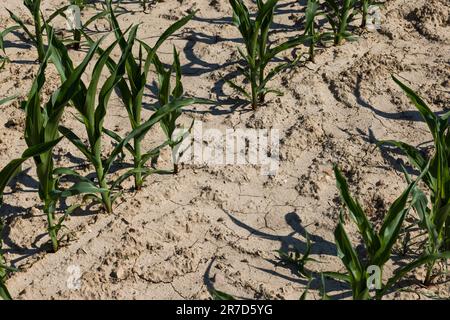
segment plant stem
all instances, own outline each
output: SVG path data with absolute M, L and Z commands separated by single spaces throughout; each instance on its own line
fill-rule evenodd
M 364 0 L 363 3 L 363 8 L 362 21 L 361 28 L 365 28 L 366 27 L 367 19 L 368 12 L 369 2 L 368 0 Z
M 445 251 L 449 251 L 450 249 L 450 217 L 447 217 L 444 228 L 444 247 Z
M 254 71 L 251 71 L 251 81 L 252 99 L 252 107 L 255 111 L 256 110 L 258 103 L 257 82 L 256 84 L 256 70 L 252 70 Z
M 102 162 L 101 157 L 99 154 L 97 154 L 95 164 L 97 177 L 100 188 L 108 190 L 109 191 L 103 192 L 101 194 L 102 200 L 104 208 L 107 214 L 108 213 L 112 213 L 112 211 L 111 192 L 109 190 L 109 186 L 108 186 L 105 178 L 106 174 L 104 170 Z
M 55 227 L 55 219 L 56 201 L 52 197 L 52 191 L 55 190 L 55 186 L 56 182 L 53 178 L 53 166 L 52 151 L 47 152 L 35 158 L 35 162 L 37 167 L 36 172 L 39 179 L 40 184 L 39 189 L 39 195 L 41 199 L 44 203 L 44 213 L 47 217 L 48 227 L 48 233 L 51 240 L 53 252 L 57 253 L 59 247 L 57 235 L 58 231 Z
M 433 263 L 427 265 L 427 271 L 426 276 L 423 284 L 427 286 L 431 284 L 432 278 L 432 273 L 434 265 L 434 261 Z
M 75 50 L 79 50 L 80 48 L 81 37 L 81 33 L 80 30 L 76 29 L 75 31 L 74 29 L 74 42 L 73 47 Z
M 41 63 L 44 61 L 45 57 L 45 51 L 42 34 L 42 26 L 40 13 L 40 9 L 39 7 L 34 9 L 33 15 L 35 27 L 35 31 L 36 43 L 38 54 L 39 62 Z
M 315 50 L 314 43 L 312 42 L 309 49 L 309 60 L 314 63 L 315 61 Z
M 59 245 L 57 237 L 57 231 L 55 228 L 55 222 L 54 224 L 55 216 L 55 202 L 52 200 L 46 199 L 45 202 L 44 208 L 44 212 L 47 216 L 48 228 L 48 232 L 51 240 L 53 252 L 55 253 L 59 250 Z
M 134 140 L 135 155 L 134 156 L 134 169 L 141 169 L 142 156 L 141 143 L 142 138 L 136 137 Z M 138 101 L 135 105 L 136 107 L 134 111 L 134 117 L 135 129 L 141 125 L 142 98 L 140 94 L 138 100 Z M 144 182 L 142 176 L 142 172 L 136 172 L 134 177 L 135 179 L 135 190 L 141 190 Z
M 346 33 L 348 25 L 348 19 L 352 8 L 351 8 L 348 0 L 345 0 L 344 5 L 344 11 L 341 18 L 339 22 L 339 28 L 338 32 L 335 37 L 335 45 L 341 45 Z
M 113 212 L 112 207 L 111 196 L 110 191 L 106 191 L 108 192 L 103 192 L 101 195 L 104 206 L 105 211 L 109 214 Z M 100 187 L 105 189 L 109 188 L 108 187 L 105 181 L 103 181 L 100 183 Z
M 173 169 L 174 167 L 173 172 L 174 174 L 178 174 L 179 172 L 179 166 L 177 162 L 176 163 L 177 159 L 176 154 L 175 155 L 176 149 L 175 151 L 176 146 L 171 146 L 171 150 L 173 161 Z
M 134 143 L 135 152 L 134 161 L 134 165 L 135 169 L 141 169 L 142 154 L 141 147 L 141 143 L 139 139 L 135 138 Z M 135 189 L 137 190 L 141 190 L 143 185 L 142 173 L 140 172 L 136 172 L 135 175 Z

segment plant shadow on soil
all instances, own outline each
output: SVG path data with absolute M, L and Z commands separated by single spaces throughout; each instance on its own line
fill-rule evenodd
M 361 91 L 361 87 L 362 79 L 361 75 L 358 74 L 355 87 L 354 92 L 353 92 L 357 102 L 360 106 L 370 110 L 376 115 L 389 120 L 398 120 L 418 122 L 424 122 L 424 121 L 419 111 L 413 110 L 404 111 L 391 113 L 392 112 L 385 112 L 380 110 L 375 107 L 362 97 Z M 434 113 L 439 116 L 448 112 L 444 110 L 439 112 Z M 411 108 L 414 108 L 412 104 L 411 103 Z
M 403 175 L 403 169 L 405 169 L 408 174 L 414 176 L 419 176 L 420 172 L 400 158 L 398 157 L 402 157 L 406 158 L 406 156 L 399 148 L 392 146 L 387 145 L 383 145 L 377 146 L 382 140 L 378 139 L 375 135 L 372 129 L 368 128 L 368 133 L 366 133 L 361 130 L 357 128 L 356 130 L 360 135 L 364 141 L 373 145 L 372 150 L 368 152 L 373 152 L 377 149 L 379 150 L 381 155 L 385 161 L 387 165 L 377 165 L 376 167 L 386 170 L 393 168 L 400 174 Z M 422 154 L 423 155 L 427 154 L 427 151 L 432 147 L 428 144 L 432 143 L 432 141 L 426 141 L 417 146 L 417 147 Z
M 260 231 L 246 224 L 224 210 L 234 224 L 248 231 L 251 235 L 280 243 L 280 247 L 279 251 L 287 253 L 294 252 L 305 253 L 307 249 L 307 245 L 306 241 L 299 240 L 294 236 L 298 235 L 305 239 L 309 236 L 311 243 L 311 254 L 337 256 L 337 250 L 335 244 L 328 241 L 319 236 L 309 234 L 302 225 L 301 220 L 296 212 L 290 212 L 285 215 L 285 220 L 292 230 L 288 235 L 275 235 Z M 277 267 L 287 268 L 295 277 L 290 277 L 273 270 L 250 265 L 252 267 L 258 270 L 281 278 L 304 286 L 308 286 L 309 280 L 301 276 L 297 268 L 294 264 L 285 262 L 280 260 L 264 259 Z M 334 299 L 350 298 L 352 293 L 348 291 L 348 286 L 338 281 L 331 279 L 326 279 L 325 291 L 328 293 L 345 290 L 345 291 L 330 297 Z M 211 275 L 211 271 L 215 260 L 213 257 L 204 275 L 204 283 L 210 293 L 215 291 L 214 282 L 215 276 Z M 313 272 L 312 280 L 308 287 L 312 290 L 322 291 L 324 289 L 321 280 L 320 273 Z

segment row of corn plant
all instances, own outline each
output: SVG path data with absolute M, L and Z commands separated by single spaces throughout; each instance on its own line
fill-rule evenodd
M 305 42 L 307 36 L 299 36 L 277 45 L 273 46 L 269 38 L 270 30 L 278 0 L 256 0 L 258 11 L 255 18 L 252 18 L 249 10 L 242 0 L 229 0 L 233 10 L 233 22 L 238 28 L 242 36 L 245 46 L 245 52 L 238 48 L 238 50 L 245 62 L 245 68 L 238 67 L 238 69 L 250 84 L 251 88 L 249 93 L 245 87 L 240 86 L 231 81 L 226 80 L 230 86 L 250 100 L 251 104 L 254 109 L 260 104 L 264 102 L 267 94 L 274 93 L 278 95 L 282 94 L 279 90 L 267 88 L 267 83 L 284 70 L 295 65 L 298 60 L 282 63 L 267 72 L 266 70 L 270 62 L 280 54 L 285 51 L 296 47 Z
M 359 14 L 362 17 L 361 28 L 365 28 L 368 17 L 369 7 L 382 4 L 381 2 L 370 0 L 346 0 L 342 1 L 330 0 L 326 0 L 322 3 L 317 0 L 308 0 L 305 14 L 304 33 L 309 36 L 309 60 L 314 62 L 315 48 L 318 43 L 325 43 L 329 41 L 333 41 L 334 45 L 341 45 L 344 40 L 353 40 L 356 38 L 350 30 L 350 23 L 355 20 L 355 16 Z M 331 27 L 331 32 L 327 31 L 321 32 L 316 22 L 319 17 L 325 17 Z
M 47 217 L 48 223 L 48 230 L 54 252 L 58 250 L 58 232 L 61 227 L 62 221 L 56 221 L 56 206 L 58 199 L 67 193 L 58 192 L 56 185 L 56 179 L 54 175 L 54 167 L 52 153 L 53 148 L 58 144 L 61 138 L 58 131 L 59 123 L 65 108 L 77 91 L 73 89 L 79 86 L 80 79 L 89 62 L 93 57 L 97 49 L 98 43 L 90 50 L 83 61 L 53 94 L 47 102 L 42 106 L 42 91 L 46 80 L 45 73 L 49 59 L 54 52 L 54 48 L 50 45 L 45 56 L 29 94 L 27 99 L 23 104 L 26 118 L 25 125 L 25 141 L 28 147 L 21 157 L 9 163 L 0 173 L 0 197 L 2 196 L 4 189 L 8 183 L 14 176 L 26 160 L 33 158 L 36 166 L 36 171 L 39 182 L 39 195 L 43 203 L 43 210 Z M 77 185 L 73 191 L 81 187 Z M 53 37 L 53 31 L 50 35 L 51 40 Z
M 341 198 L 350 215 L 351 220 L 356 224 L 364 245 L 364 255 L 357 251 L 352 244 L 344 226 L 345 220 L 342 211 L 335 233 L 335 241 L 338 251 L 338 255 L 346 269 L 347 273 L 325 272 L 320 274 L 348 283 L 351 288 L 354 299 L 380 299 L 385 295 L 391 292 L 401 279 L 408 273 L 415 269 L 425 265 L 427 269 L 424 285 L 430 285 L 433 279 L 441 273 L 433 274 L 436 260 L 450 260 L 449 239 L 450 212 L 449 193 L 449 142 L 450 132 L 448 122 L 450 111 L 441 116 L 435 115 L 421 97 L 394 76 L 394 80 L 407 95 L 419 111 L 430 130 L 433 137 L 435 152 L 431 157 L 426 157 L 421 151 L 410 145 L 399 141 L 379 141 L 379 145 L 388 145 L 396 147 L 403 151 L 408 157 L 410 161 L 422 174 L 413 183 L 405 169 L 405 175 L 409 185 L 399 198 L 395 200 L 388 211 L 378 232 L 368 219 L 366 214 L 359 203 L 350 194 L 347 182 L 336 165 L 334 169 L 337 183 Z M 416 259 L 396 270 L 391 278 L 383 281 L 384 267 L 388 261 L 393 259 L 392 249 L 394 245 L 399 241 L 404 222 L 411 208 L 415 209 L 419 217 L 419 225 L 427 234 L 425 249 Z M 319 274 L 305 269 L 305 264 L 313 259 L 309 258 L 311 250 L 309 239 L 305 254 L 279 252 L 281 259 L 297 266 L 300 275 L 310 280 Z M 430 194 L 430 202 L 426 194 L 419 188 L 419 181 L 423 181 Z M 369 280 L 375 280 L 378 286 L 374 288 Z M 375 270 L 379 271 L 374 279 L 372 274 Z M 372 296 L 370 293 L 372 289 L 376 292 Z
M 83 84 L 79 90 L 79 94 L 71 100 L 78 112 L 77 119 L 84 124 L 88 138 L 88 144 L 84 143 L 77 133 L 63 126 L 59 126 L 59 131 L 78 148 L 95 169 L 97 186 L 100 190 L 100 197 L 90 195 L 95 201 L 102 204 L 106 212 L 112 212 L 114 202 L 122 192 L 114 192 L 126 178 L 137 172 L 137 170 L 133 170 L 122 175 L 113 182 L 109 177 L 114 162 L 124 148 L 134 151 L 129 142 L 134 139 L 141 139 L 156 124 L 160 122 L 162 118 L 191 102 L 192 101 L 177 101 L 167 104 L 157 111 L 147 120 L 132 128 L 132 132 L 123 139 L 103 126 L 110 97 L 114 89 L 119 87 L 123 83 L 127 65 L 136 36 L 137 26 L 131 28 L 130 33 L 121 57 L 118 63 L 114 63 L 110 57 L 112 51 L 124 38 L 124 34 L 105 50 L 100 50 L 97 46 L 97 50 L 102 52 L 92 74 L 92 79 L 88 86 Z M 72 73 L 71 61 L 64 46 L 60 42 L 58 46 L 60 59 L 57 64 L 63 78 Z M 108 157 L 102 153 L 102 147 L 105 134 L 113 137 L 118 143 Z M 103 69 L 108 63 L 110 67 L 110 75 L 101 88 L 97 98 L 98 86 Z M 67 176 L 75 177 L 82 181 L 86 179 L 75 172 L 65 170 L 61 172 Z
M 89 39 L 90 49 L 82 63 L 76 69 L 63 43 L 54 36 L 54 30 L 44 21 L 49 43 L 41 65 L 27 99 L 22 105 L 26 115 L 25 138 L 28 148 L 21 157 L 8 164 L 0 173 L 0 197 L 9 181 L 19 172 L 22 164 L 30 158 L 34 158 L 39 184 L 39 195 L 43 203 L 43 211 L 47 215 L 48 229 L 53 251 L 57 251 L 59 246 L 58 233 L 69 211 L 58 220 L 56 216 L 56 207 L 60 199 L 75 195 L 84 194 L 103 204 L 105 211 L 111 212 L 113 203 L 119 193 L 113 194 L 114 189 L 129 176 L 128 172 L 115 181 L 109 181 L 108 175 L 114 162 L 124 148 L 134 151 L 129 142 L 134 139 L 140 142 L 152 127 L 173 114 L 179 114 L 179 109 L 195 102 L 195 99 L 185 98 L 170 99 L 160 106 L 149 119 L 143 122 L 139 116 L 130 134 L 126 138 L 114 137 L 118 143 L 109 156 L 102 155 L 102 139 L 107 129 L 103 126 L 110 97 L 115 88 L 123 88 L 125 72 L 130 66 L 132 48 L 136 38 L 137 26 L 131 28 L 127 41 L 124 34 L 116 32 L 117 40 L 105 50 L 101 50 L 99 45 L 101 41 L 95 42 Z M 74 171 L 66 168 L 54 168 L 52 150 L 62 139 L 61 134 L 72 142 L 86 157 L 96 170 L 96 182 L 79 175 Z M 193 17 L 189 16 L 167 30 L 148 56 L 144 70 L 139 76 L 139 94 L 135 110 L 140 114 L 142 106 L 142 97 L 150 64 L 158 47 L 174 32 Z M 78 112 L 77 119 L 84 123 L 88 139 L 87 145 L 75 132 L 59 124 L 65 108 L 70 102 Z M 60 74 L 62 84 L 42 107 L 41 95 L 45 82 L 45 73 L 49 60 L 53 63 Z M 90 83 L 86 85 L 81 79 L 85 69 L 97 52 L 101 54 L 95 65 Z M 98 86 L 105 64 L 110 68 L 110 75 L 97 95 Z M 111 59 L 110 54 L 119 42 L 123 54 L 117 64 Z M 78 178 L 78 182 L 68 189 L 61 188 L 60 183 L 64 177 Z M 156 153 L 151 152 L 141 158 L 141 162 L 131 173 L 148 174 L 141 170 L 142 164 Z M 132 89 L 129 94 L 135 98 L 137 78 L 130 78 Z M 117 22 L 111 9 L 112 20 Z M 180 71 L 179 61 L 177 60 L 177 70 Z
M 449 166 L 450 156 L 450 132 L 449 123 L 450 111 L 441 116 L 437 116 L 428 106 L 422 98 L 410 88 L 393 76 L 394 80 L 406 94 L 419 112 L 429 129 L 434 143 L 434 153 L 428 157 L 415 147 L 406 143 L 398 141 L 381 141 L 378 145 L 388 145 L 399 148 L 408 158 L 411 164 L 417 169 L 423 172 L 428 162 L 430 162 L 430 168 L 423 178 L 424 183 L 430 194 L 429 199 L 423 191 L 419 188 L 415 188 L 415 192 L 418 199 L 414 207 L 418 214 L 420 221 L 420 226 L 428 233 L 426 251 L 430 254 L 435 254 L 443 251 L 450 250 L 450 170 Z M 433 277 L 433 263 L 429 263 L 425 283 L 429 284 Z

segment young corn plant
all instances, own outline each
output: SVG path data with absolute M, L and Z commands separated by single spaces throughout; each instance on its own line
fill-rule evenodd
M 158 94 L 157 92 L 159 106 L 157 108 L 165 105 L 169 103 L 183 98 L 184 92 L 183 85 L 181 81 L 182 75 L 179 54 L 174 46 L 173 51 L 174 62 L 168 70 L 166 70 L 156 54 L 154 55 L 154 63 L 158 76 Z M 160 124 L 168 140 L 168 143 L 172 151 L 174 168 L 173 169 L 173 174 L 178 174 L 179 170 L 176 158 L 176 147 L 182 143 L 184 137 L 175 137 L 175 131 L 177 127 L 177 120 L 182 114 L 182 110 L 178 110 L 162 119 Z M 173 72 L 175 72 L 175 86 L 172 91 L 171 84 L 171 77 Z M 204 101 L 196 99 L 196 102 L 201 103 Z
M 75 50 L 79 50 L 81 45 L 81 39 L 82 33 L 81 35 L 81 30 L 76 27 L 78 26 L 73 26 L 75 27 L 73 30 L 73 47 Z M 80 11 L 83 10 L 86 4 L 85 5 L 85 0 L 70 0 L 71 6 L 78 6 L 78 7 Z
M 42 63 L 46 55 L 46 52 L 44 42 L 44 38 L 43 34 L 45 23 L 40 11 L 41 4 L 41 0 L 24 0 L 24 6 L 28 9 L 33 19 L 34 34 L 27 26 L 26 23 L 11 11 L 8 9 L 6 9 L 9 13 L 10 16 L 20 27 L 28 36 L 31 40 L 37 49 L 39 62 Z
M 293 252 L 285 252 L 281 250 L 277 251 L 279 255 L 281 260 L 289 263 L 297 267 L 298 271 L 301 276 L 311 280 L 314 273 L 306 268 L 306 264 L 309 262 L 316 262 L 318 261 L 310 257 L 312 248 L 310 238 L 308 233 L 306 233 L 306 249 L 303 254 L 296 250 Z
M 420 225 L 428 234 L 428 240 L 426 250 L 427 254 L 435 254 L 439 252 L 450 250 L 450 162 L 450 130 L 449 123 L 450 111 L 441 116 L 435 115 L 422 98 L 410 88 L 393 76 L 393 79 L 406 94 L 417 109 L 428 126 L 434 142 L 434 153 L 431 157 L 427 157 L 415 147 L 406 143 L 392 140 L 379 142 L 379 145 L 388 145 L 396 147 L 406 154 L 411 164 L 420 171 L 423 172 L 429 161 L 430 163 L 430 168 L 423 177 L 423 181 L 430 192 L 429 202 L 426 195 L 417 187 L 414 191 L 419 200 L 415 203 L 414 207 L 419 217 Z M 433 263 L 429 263 L 425 284 L 430 284 L 432 280 Z
M 82 140 L 71 130 L 63 126 L 59 126 L 59 131 L 78 148 L 92 165 L 94 166 L 99 187 L 104 191 L 101 194 L 101 202 L 106 212 L 111 214 L 112 210 L 112 205 L 115 199 L 108 183 L 107 177 L 116 156 L 114 152 L 109 158 L 104 159 L 102 152 L 102 138 L 104 131 L 104 122 L 110 97 L 115 87 L 123 77 L 125 70 L 125 65 L 132 48 L 136 35 L 137 27 L 133 27 L 129 36 L 129 44 L 121 57 L 119 62 L 114 70 L 101 88 L 97 99 L 97 92 L 103 69 L 110 58 L 110 54 L 117 45 L 117 41 L 104 50 L 94 68 L 91 81 L 87 87 L 84 98 L 73 100 L 75 106 L 85 127 L 88 138 L 88 145 L 84 144 Z
M 368 16 L 370 7 L 376 5 L 380 5 L 384 3 L 382 2 L 370 0 L 361 0 L 360 6 L 361 8 L 360 9 L 362 16 L 361 28 L 365 28 L 367 25 Z
M 53 250 L 56 252 L 59 246 L 58 237 L 58 232 L 63 221 L 56 221 L 56 205 L 60 197 L 69 193 L 76 193 L 80 186 L 74 186 L 74 189 L 63 193 L 57 189 L 52 155 L 52 151 L 62 138 L 59 134 L 58 129 L 59 123 L 65 108 L 69 103 L 73 96 L 77 94 L 76 88 L 79 86 L 80 78 L 97 49 L 98 44 L 92 47 L 82 62 L 52 95 L 48 102 L 41 106 L 41 93 L 46 80 L 45 73 L 49 58 L 52 55 L 53 49 L 50 45 L 27 99 L 24 103 L 24 109 L 26 114 L 25 131 L 25 139 L 28 149 L 22 154 L 21 158 L 11 161 L 0 173 L 0 200 L 6 186 L 9 182 L 17 173 L 23 162 L 33 157 L 36 166 L 36 170 L 39 183 L 39 194 L 44 206 L 43 210 L 47 217 L 48 223 L 48 231 L 51 241 Z M 50 39 L 54 38 L 51 31 Z
M 322 14 L 320 10 L 320 4 L 318 0 L 308 0 L 307 6 L 305 14 L 306 21 L 305 26 L 305 35 L 309 37 L 309 60 L 314 62 L 315 58 L 315 49 L 317 44 L 321 38 L 321 34 L 317 32 L 316 25 L 316 18 Z
M 133 130 L 141 126 L 142 122 L 143 97 L 151 65 L 154 62 L 160 72 L 160 81 L 166 73 L 158 62 L 159 60 L 156 55 L 157 51 L 166 40 L 178 30 L 187 24 L 194 17 L 195 11 L 189 15 L 172 24 L 159 38 L 152 48 L 141 41 L 140 44 L 139 56 L 135 58 L 132 54 L 129 55 L 126 64 L 127 79 L 121 79 L 117 86 L 120 96 L 127 111 L 131 126 Z M 167 145 L 176 146 L 176 143 L 171 140 L 172 127 L 181 112 L 178 107 L 174 112 L 163 119 L 161 123 L 168 137 L 169 141 L 154 149 L 144 153 L 141 146 L 143 140 L 145 135 L 136 136 L 133 142 L 133 146 L 128 146 L 127 149 L 132 154 L 134 161 L 133 175 L 135 180 L 135 188 L 139 191 L 142 187 L 146 177 L 154 173 L 163 173 L 163 171 L 155 170 L 146 167 L 146 163 L 153 158 L 157 157 L 161 148 Z M 171 99 L 160 90 L 160 107 L 166 106 L 173 102 L 176 104 L 186 106 L 197 102 L 198 99 L 182 97 L 183 93 L 181 82 L 181 69 L 179 63 L 178 54 L 175 59 L 178 63 L 176 68 L 177 70 L 177 84 L 174 92 L 177 99 Z M 112 24 L 122 52 L 124 52 L 129 45 L 124 38 L 119 24 L 116 18 L 113 10 L 111 1 L 107 1 L 107 4 Z M 111 59 L 107 62 L 110 70 L 116 67 L 115 63 Z M 118 140 L 114 133 L 107 131 L 106 133 L 114 139 Z M 144 48 L 148 56 L 143 60 L 143 48 Z M 170 91 L 170 82 L 165 82 L 168 87 Z M 166 78 L 170 79 L 170 73 Z
M 232 82 L 227 80 L 227 83 L 234 89 L 242 94 L 251 101 L 251 104 L 254 109 L 260 104 L 264 102 L 267 94 L 271 93 L 282 94 L 279 90 L 271 89 L 267 88 L 267 83 L 282 71 L 295 65 L 299 60 L 280 64 L 268 72 L 266 72 L 267 66 L 276 56 L 285 51 L 293 48 L 303 43 L 308 37 L 303 35 L 292 39 L 276 46 L 272 47 L 269 38 L 270 28 L 273 22 L 274 10 L 279 0 L 257 0 L 258 11 L 255 19 L 252 19 L 248 9 L 242 0 L 229 0 L 233 10 L 233 22 L 238 28 L 243 38 L 245 46 L 245 54 L 242 50 L 238 49 L 246 64 L 246 68 L 238 68 L 245 78 L 251 84 L 251 91 L 249 94 L 246 89 Z
M 352 40 L 354 39 L 351 32 L 349 30 L 349 25 L 357 13 L 356 6 L 356 0 L 344 0 L 340 1 L 336 0 L 325 0 L 326 15 L 327 19 L 331 26 L 333 31 L 332 34 L 328 33 L 326 35 L 327 39 L 330 35 L 334 40 L 334 45 L 338 46 L 342 44 L 344 40 Z
M 73 26 L 73 39 L 69 41 L 66 45 L 76 50 L 80 50 L 82 43 L 82 38 L 83 30 L 86 30 L 90 25 L 98 20 L 105 18 L 109 15 L 109 10 L 100 10 L 100 11 L 86 21 L 87 22 L 80 21 L 80 26 Z M 50 15 L 47 20 L 47 24 L 54 20 L 57 16 L 61 16 L 67 19 L 68 18 L 67 13 L 73 6 L 77 6 L 80 13 L 88 7 L 93 7 L 87 3 L 86 0 L 70 0 L 69 4 L 60 8 Z M 75 16 L 76 11 L 71 13 Z
M 117 157 L 122 153 L 124 148 L 134 151 L 133 147 L 128 143 L 134 139 L 141 141 L 150 129 L 168 114 L 184 106 L 188 101 L 170 103 L 153 114 L 149 119 L 133 129 L 129 135 L 122 139 L 114 134 L 114 138 L 118 143 L 108 157 L 104 156 L 102 152 L 102 142 L 105 133 L 113 133 L 104 127 L 104 122 L 110 97 L 114 89 L 123 83 L 126 66 L 136 37 L 137 26 L 131 28 L 125 48 L 118 63 L 113 63 L 110 57 L 111 53 L 118 43 L 122 42 L 122 37 L 109 46 L 105 51 L 96 46 L 101 55 L 94 68 L 91 81 L 88 86 L 81 82 L 78 88 L 78 94 L 72 98 L 72 102 L 79 114 L 78 118 L 85 126 L 88 138 L 87 145 L 70 129 L 60 126 L 59 131 L 78 148 L 90 163 L 94 166 L 97 178 L 98 189 L 101 197 L 97 197 L 91 193 L 90 197 L 103 205 L 105 211 L 109 213 L 113 211 L 113 203 L 121 193 L 119 192 L 113 194 L 114 190 L 126 179 L 138 171 L 132 170 L 122 175 L 115 181 L 109 181 L 108 176 Z M 58 50 L 58 58 L 54 62 L 63 80 L 73 73 L 73 64 L 64 45 L 58 40 L 54 38 L 55 46 Z M 101 88 L 97 98 L 97 90 L 102 72 L 106 64 L 110 65 L 110 75 Z M 86 179 L 75 172 L 63 170 L 62 175 L 75 177 L 87 183 Z
M 414 182 L 410 183 L 406 190 L 392 204 L 386 215 L 379 232 L 376 232 L 374 226 L 370 223 L 359 202 L 350 195 L 347 182 L 336 165 L 334 170 L 339 191 L 342 200 L 349 212 L 351 220 L 355 223 L 363 240 L 365 251 L 365 257 L 360 257 L 353 246 L 344 228 L 343 213 L 335 231 L 335 240 L 339 257 L 347 270 L 347 274 L 331 273 L 326 273 L 327 276 L 346 282 L 351 286 L 354 300 L 370 300 L 371 276 L 375 271 L 375 298 L 380 299 L 404 276 L 413 269 L 436 260 L 450 258 L 450 252 L 435 254 L 426 254 L 414 261 L 396 270 L 393 277 L 383 284 L 383 268 L 392 255 L 392 249 L 399 237 L 402 225 L 409 210 L 408 199 L 417 184 L 427 173 L 427 166 L 419 178 Z

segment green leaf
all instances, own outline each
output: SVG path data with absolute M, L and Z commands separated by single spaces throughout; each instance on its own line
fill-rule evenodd
M 398 239 L 403 222 L 409 210 L 406 206 L 407 201 L 411 192 L 416 186 L 417 184 L 428 171 L 428 165 L 415 182 L 412 182 L 399 198 L 397 198 L 391 206 L 384 220 L 381 228 L 379 232 L 379 236 L 381 243 L 380 248 L 372 258 L 372 263 L 376 265 L 382 266 L 389 260 L 393 246 Z
M 103 132 L 107 135 L 114 140 L 119 143 L 122 141 L 122 138 L 116 133 L 115 132 L 105 128 L 103 128 Z M 125 147 L 133 156 L 135 155 L 135 151 L 133 147 L 129 143 L 125 145 Z
M 415 106 L 418 110 L 427 124 L 432 134 L 435 141 L 439 140 L 438 139 L 438 125 L 439 119 L 431 110 L 423 100 L 411 89 L 394 76 L 392 76 L 393 79 L 407 95 L 411 101 Z
M 108 190 L 100 188 L 98 188 L 92 183 L 84 181 L 82 181 L 77 183 L 73 186 L 66 190 L 61 191 L 59 190 L 55 190 L 52 195 L 53 195 L 54 199 L 67 198 L 73 196 L 84 194 L 95 194 L 108 192 Z
M 267 54 L 264 58 L 263 63 L 266 64 L 269 62 L 280 53 L 287 50 L 294 48 L 300 45 L 305 43 L 306 41 L 310 40 L 311 37 L 307 35 L 303 35 L 296 37 L 285 42 L 269 50 Z
M 231 295 L 226 293 L 212 288 L 212 289 L 209 290 L 211 295 L 214 301 L 215 300 L 226 301 L 230 301 L 237 300 Z
M 5 167 L 0 171 L 0 204 L 2 203 L 3 193 L 5 188 L 12 178 L 16 175 L 17 171 L 23 163 L 27 160 L 31 158 L 50 151 L 60 142 L 62 138 L 49 142 L 37 145 L 29 148 L 23 153 L 21 158 L 12 161 Z
M 356 284 L 362 281 L 364 271 L 360 261 L 359 260 L 357 254 L 352 245 L 347 235 L 341 222 L 339 222 L 334 234 L 335 234 L 335 240 L 338 252 L 338 256 L 342 261 L 350 275 L 350 282 Z M 355 287 L 353 284 L 352 286 L 353 290 Z
M 162 107 L 153 114 L 150 119 L 145 122 L 140 126 L 134 130 L 115 147 L 110 156 L 105 163 L 105 172 L 109 172 L 111 166 L 116 157 L 117 157 L 125 145 L 134 138 L 138 138 L 143 136 L 156 124 L 164 117 L 172 112 L 181 108 L 185 106 L 193 104 L 196 100 L 192 98 L 185 98 L 176 100 Z
M 336 181 L 337 187 L 340 192 L 341 198 L 344 203 L 348 209 L 351 217 L 357 226 L 364 240 L 366 246 L 372 258 L 380 247 L 380 240 L 366 216 L 358 201 L 356 201 L 350 196 L 348 185 L 345 179 L 336 165 L 334 167 L 334 172 L 336 177 Z
M 59 126 L 59 132 L 63 135 L 77 147 L 83 154 L 87 159 L 89 162 L 93 163 L 93 158 L 90 152 L 82 140 L 71 130 L 63 126 Z
M 251 99 L 251 96 L 243 87 L 239 86 L 232 81 L 230 80 L 224 79 L 225 82 L 233 89 L 239 92 L 249 99 Z
M 4 45 L 4 39 L 8 34 L 13 32 L 21 28 L 22 27 L 15 25 L 17 26 L 14 26 L 7 28 L 1 32 L 0 33 L 0 50 L 1 50 L 6 54 L 5 48 Z
M 425 255 L 406 265 L 402 267 L 394 272 L 394 276 L 390 279 L 388 281 L 384 287 L 380 292 L 379 295 L 382 296 L 386 294 L 388 290 L 389 290 L 402 278 L 408 273 L 417 268 L 423 265 L 431 263 L 441 259 L 450 260 L 450 251 L 447 252 Z
M 9 97 L 2 99 L 0 99 L 0 105 L 3 105 L 11 101 L 16 99 L 19 96 L 17 95 Z

